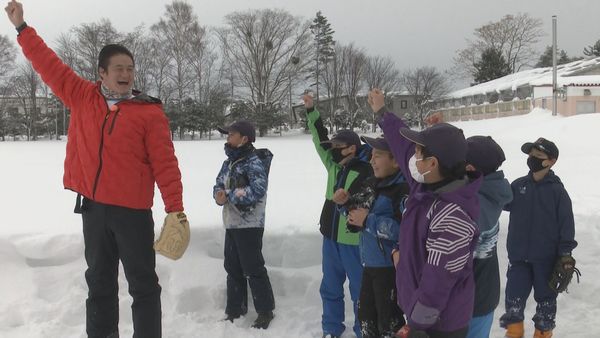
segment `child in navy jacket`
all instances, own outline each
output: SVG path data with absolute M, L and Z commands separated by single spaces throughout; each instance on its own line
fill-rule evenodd
M 559 154 L 557 146 L 552 142 L 540 137 L 537 141 L 523 144 L 521 150 L 528 155 L 527 163 L 530 170 L 528 175 L 517 179 L 511 184 L 514 198 L 504 209 L 510 211 L 510 217 L 507 244 L 509 263 L 505 296 L 506 313 L 500 318 L 500 325 L 507 329 L 506 338 L 522 337 L 524 333 L 524 311 L 527 299 L 533 286 L 535 300 L 537 301 L 536 313 L 533 318 L 535 325 L 535 337 L 543 338 L 551 337 L 555 324 L 557 291 L 551 288 L 549 283 L 557 261 L 572 261 L 571 252 L 576 247 L 573 212 L 570 198 L 560 179 L 551 169 L 556 162 Z

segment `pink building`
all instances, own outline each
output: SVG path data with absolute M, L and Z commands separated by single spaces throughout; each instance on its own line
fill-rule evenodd
M 444 121 L 483 119 L 529 113 L 534 108 L 539 107 L 552 110 L 552 67 L 546 67 L 527 70 L 512 74 L 484 83 L 450 93 L 445 97 L 436 101 L 434 108 L 430 111 L 431 115 L 442 116 Z M 600 113 L 600 57 L 576 61 L 557 66 L 557 84 L 559 101 L 557 107 L 558 113 L 564 116 L 591 113 Z

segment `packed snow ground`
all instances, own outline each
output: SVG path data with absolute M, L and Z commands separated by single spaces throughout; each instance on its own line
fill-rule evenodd
M 275 155 L 271 169 L 267 209 L 267 225 L 264 240 L 264 253 L 276 298 L 276 317 L 268 331 L 260 331 L 249 328 L 255 317 L 252 307 L 248 315 L 232 324 L 218 321 L 223 317 L 225 298 L 225 276 L 222 251 L 223 237 L 220 208 L 215 205 L 211 195 L 214 179 L 224 158 L 223 139 L 175 142 L 175 146 L 183 174 L 185 207 L 192 227 L 192 242 L 183 259 L 174 262 L 162 257 L 157 258 L 157 270 L 163 290 L 163 336 L 167 338 L 194 337 L 320 337 L 321 302 L 319 294 L 321 249 L 321 238 L 317 224 L 324 194 L 326 175 L 307 134 L 258 138 L 256 147 L 269 147 Z M 72 212 L 76 194 L 62 189 L 62 170 L 65 142 L 43 141 L 39 142 L 0 142 L 0 204 L 2 211 L 0 226 L 0 264 L 3 273 L 0 279 L 0 338 L 74 338 L 85 337 L 85 300 L 87 289 L 84 278 L 83 244 L 80 218 Z M 504 148 L 507 160 L 502 167 L 510 181 L 527 173 L 526 156 L 520 152 L 520 144 L 543 136 L 556 142 L 561 152 L 555 171 L 562 179 L 573 201 L 579 246 L 573 253 L 583 274 L 581 284 L 572 284 L 569 294 L 559 295 L 556 337 L 600 337 L 600 327 L 595 324 L 600 315 L 600 283 L 596 276 L 600 275 L 600 244 L 600 194 L 597 175 L 600 164 L 600 142 L 595 136 L 600 125 L 600 114 L 569 117 L 552 117 L 549 111 L 537 110 L 527 115 L 490 120 L 455 123 L 468 135 L 492 135 Z M 130 307 L 131 301 L 124 276 L 120 273 L 120 337 L 132 337 Z M 503 212 L 499 248 L 501 275 L 505 274 L 507 264 L 505 246 L 508 215 Z M 157 234 L 165 213 L 158 193 L 155 199 L 154 215 Z M 532 336 L 532 318 L 535 305 L 530 298 L 526 315 L 527 336 Z M 501 337 L 503 332 L 496 324 L 503 308 L 502 304 L 496 312 L 492 337 Z M 351 326 L 351 306 L 347 300 L 347 328 Z M 354 337 L 349 328 L 343 337 Z

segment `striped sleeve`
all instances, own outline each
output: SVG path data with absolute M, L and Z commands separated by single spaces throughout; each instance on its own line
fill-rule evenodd
M 431 220 L 430 227 L 430 235 L 427 240 L 426 247 L 428 254 L 428 259 L 427 263 L 433 266 L 440 266 L 450 272 L 457 272 L 464 268 L 471 254 L 469 248 L 475 234 L 476 229 L 474 223 L 462 209 L 457 204 L 448 204 L 436 213 Z M 434 204 L 432 210 L 437 206 Z
M 426 329 L 434 325 L 440 320 L 440 314 L 446 309 L 451 294 L 458 281 L 463 278 L 466 269 L 472 269 L 471 263 L 473 253 L 474 241 L 478 234 L 475 222 L 456 204 L 445 204 L 436 201 L 432 206 L 427 216 L 430 220 L 429 233 L 426 243 L 427 256 L 427 263 L 424 267 L 416 294 L 416 301 L 408 320 L 410 326 L 419 329 Z

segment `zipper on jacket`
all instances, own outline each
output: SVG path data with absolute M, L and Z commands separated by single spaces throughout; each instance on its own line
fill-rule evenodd
M 338 243 L 338 237 L 337 235 L 339 231 L 339 217 L 340 213 L 337 205 L 334 201 L 333 206 L 333 221 L 331 233 L 332 233 L 332 240 Z M 341 184 L 347 183 L 345 181 L 347 178 L 349 170 L 346 170 L 346 166 L 343 166 L 339 174 L 341 174 L 336 183 L 334 187 L 334 192 L 343 187 Z
M 107 107 L 107 112 L 104 119 L 101 130 L 101 138 L 99 148 L 99 163 L 97 172 L 95 177 L 92 194 L 92 199 L 95 199 L 95 195 L 103 165 L 103 160 L 102 156 L 104 143 L 104 131 L 109 118 L 111 113 L 110 109 L 105 100 L 106 109 Z M 115 120 L 117 115 L 116 113 L 113 119 L 111 128 L 109 132 L 112 132 L 112 127 L 114 127 Z M 120 111 L 119 110 L 118 105 L 116 112 Z
M 531 241 L 533 229 L 533 218 L 534 209 L 533 207 L 529 209 L 529 222 L 530 226 L 527 238 L 527 242 L 529 243 Z M 531 197 L 530 201 L 532 206 L 535 201 L 536 197 L 536 189 L 534 188 L 537 188 L 536 184 L 532 179 L 530 191 L 531 189 Z M 527 247 L 526 261 L 531 259 L 531 247 L 529 244 Z
M 111 125 L 109 129 L 108 135 L 111 135 L 114 128 L 117 117 L 119 115 L 120 107 L 115 104 L 116 110 L 114 112 L 115 115 L 114 116 Z M 109 113 L 110 115 L 110 112 Z

